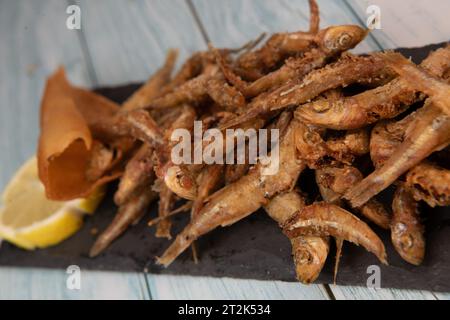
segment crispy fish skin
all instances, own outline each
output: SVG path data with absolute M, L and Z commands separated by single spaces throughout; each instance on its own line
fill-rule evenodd
M 284 224 L 283 228 L 285 233 L 288 237 L 305 236 L 332 236 L 336 238 L 341 238 L 357 245 L 361 245 L 368 251 L 374 254 L 383 264 L 387 264 L 385 247 L 379 237 L 362 221 L 347 211 L 335 205 L 321 202 L 306 207 L 298 214 Z
M 299 281 L 305 284 L 309 284 L 315 281 L 319 275 L 324 265 L 329 252 L 329 237 L 299 236 L 300 237 L 290 238 L 297 277 Z M 304 208 L 306 200 L 295 191 L 291 191 L 274 197 L 265 208 L 269 216 L 281 225 L 282 225 L 298 212 Z
M 390 185 L 403 174 L 413 167 L 418 164 L 432 153 L 446 147 L 450 142 L 450 118 L 431 102 L 428 100 L 425 106 L 417 112 L 417 116 L 408 128 L 404 141 L 384 164 L 383 166 L 377 169 L 371 174 L 359 183 L 347 191 L 344 197 L 349 201 L 353 207 L 359 207 Z
M 156 262 L 165 266 L 170 265 L 191 243 L 201 236 L 220 226 L 228 226 L 244 218 L 254 212 L 262 206 L 267 204 L 273 197 L 280 193 L 292 189 L 298 177 L 305 167 L 303 162 L 297 160 L 297 155 L 294 142 L 295 132 L 298 128 L 299 122 L 292 121 L 285 135 L 281 140 L 279 154 L 279 171 L 274 175 L 265 175 L 267 167 L 260 163 L 250 170 L 248 174 L 240 179 L 236 182 L 225 187 L 211 196 L 208 202 L 199 213 L 185 228 L 176 238 L 169 248 L 165 252 Z
M 413 196 L 416 201 L 425 201 L 430 207 L 441 206 L 450 206 L 450 170 L 445 169 L 429 162 L 422 162 L 422 163 L 413 168 L 406 176 L 405 186 L 409 188 Z
M 423 261 L 425 254 L 425 248 L 424 227 L 421 223 L 418 211 L 418 205 L 411 194 L 408 189 L 401 185 L 397 189 L 395 193 L 392 206 L 393 212 L 393 217 L 391 227 L 391 236 L 392 242 L 396 250 L 404 260 L 414 265 L 420 265 Z

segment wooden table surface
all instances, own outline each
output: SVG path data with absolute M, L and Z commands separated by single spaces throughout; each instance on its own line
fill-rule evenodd
M 100 0 L 93 1 L 29 0 L 0 0 L 0 164 L 0 189 L 2 189 L 18 167 L 35 152 L 38 132 L 38 111 L 46 77 L 60 65 L 64 65 L 72 82 L 87 87 L 123 84 L 132 81 L 143 81 L 162 64 L 167 48 L 181 48 L 181 61 L 196 50 L 205 49 L 208 39 L 216 46 L 237 47 L 264 32 L 294 31 L 308 27 L 308 8 L 306 0 Z M 306 286 L 295 283 L 290 283 L 180 276 L 159 276 L 140 273 L 118 273 L 81 271 L 82 287 L 78 292 L 66 289 L 66 270 L 0 268 L 0 299 L 254 299 L 449 299 L 450 295 L 433 292 L 316 285 Z M 417 46 L 450 40 L 450 0 L 370 0 L 320 0 L 322 26 L 351 23 L 365 25 L 367 19 L 366 8 L 374 3 L 381 8 L 381 30 L 374 30 L 365 42 L 357 48 L 356 53 L 405 46 Z M 67 7 L 76 3 L 81 9 L 81 30 L 66 29 Z

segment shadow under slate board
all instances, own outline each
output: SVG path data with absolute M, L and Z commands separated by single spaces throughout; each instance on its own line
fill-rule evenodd
M 198 240 L 201 261 L 197 266 L 192 260 L 189 249 L 167 269 L 155 265 L 155 257 L 161 255 L 170 242 L 164 239 L 158 239 L 154 237 L 155 230 L 146 226 L 149 217 L 156 214 L 157 206 L 153 206 L 146 217 L 136 226 L 131 228 L 101 255 L 93 260 L 88 257 L 88 252 L 95 239 L 91 232 L 94 227 L 102 231 L 112 219 L 117 210 L 112 200 L 113 187 L 107 197 L 94 216 L 86 218 L 85 224 L 79 233 L 57 246 L 51 248 L 29 252 L 19 249 L 8 243 L 3 243 L 0 252 L 0 266 L 64 268 L 72 264 L 79 265 L 82 269 L 128 271 L 144 271 L 159 274 L 174 274 L 271 280 L 296 281 L 295 276 L 290 244 L 277 225 L 262 210 L 227 228 L 219 228 Z M 426 222 L 427 254 L 423 265 L 419 267 L 412 266 L 403 261 L 392 247 L 389 233 L 383 230 L 375 229 L 387 247 L 389 266 L 381 266 L 381 287 L 388 288 L 418 289 L 437 291 L 450 291 L 450 207 L 421 210 Z M 367 266 L 380 264 L 375 257 L 360 247 L 347 243 L 344 246 L 337 283 L 341 285 L 365 285 L 368 277 Z M 127 85 L 122 87 L 98 89 L 98 92 L 120 103 L 140 85 Z M 426 57 L 430 51 L 444 45 L 440 44 L 419 48 L 397 50 L 418 63 Z M 316 283 L 332 283 L 333 279 L 334 252 L 332 250 L 326 265 Z M 187 221 L 187 214 L 175 218 L 173 234 L 177 234 Z

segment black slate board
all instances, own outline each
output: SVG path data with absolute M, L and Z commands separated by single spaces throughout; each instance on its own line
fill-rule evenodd
M 149 217 L 156 213 L 156 205 L 152 207 L 147 217 L 110 246 L 105 253 L 94 259 L 90 259 L 87 254 L 96 237 L 89 232 L 93 228 L 104 229 L 114 216 L 116 209 L 112 201 L 113 185 L 108 195 L 94 216 L 86 218 L 86 222 L 81 231 L 58 246 L 33 252 L 27 252 L 19 249 L 8 243 L 3 243 L 0 252 L 0 266 L 31 267 L 64 268 L 74 263 L 85 269 L 125 271 L 144 271 L 153 273 L 176 274 L 270 280 L 295 281 L 295 277 L 289 242 L 277 226 L 262 210 L 228 228 L 221 228 L 201 238 L 198 242 L 201 261 L 197 266 L 192 262 L 190 250 L 179 257 L 167 270 L 154 265 L 154 257 L 161 254 L 169 244 L 168 240 L 155 239 L 153 229 L 146 226 Z M 424 264 L 419 267 L 412 266 L 402 261 L 391 245 L 388 232 L 375 229 L 386 245 L 390 266 L 381 266 L 381 287 L 386 288 L 418 289 L 450 292 L 450 207 L 436 209 L 424 208 L 423 215 L 426 219 L 427 247 L 427 254 Z M 380 265 L 375 257 L 359 247 L 346 243 L 344 249 L 337 283 L 341 285 L 365 285 L 368 277 L 367 270 L 368 265 Z M 98 92 L 118 102 L 122 101 L 140 86 L 136 84 L 113 88 L 97 89 Z M 418 63 L 431 51 L 444 45 L 440 44 L 419 48 L 398 50 Z M 333 253 L 332 252 L 317 283 L 332 283 Z M 186 216 L 175 217 L 175 228 L 172 234 L 177 234 L 188 220 Z

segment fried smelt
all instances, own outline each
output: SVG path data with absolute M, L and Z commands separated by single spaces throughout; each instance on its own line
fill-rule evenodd
M 207 95 L 207 83 L 217 75 L 219 71 L 218 67 L 214 65 L 209 65 L 200 75 L 182 84 L 173 91 L 153 101 L 148 107 L 152 109 L 164 109 L 178 106 L 184 103 L 192 103 L 199 102 L 204 99 Z
M 295 116 L 300 120 L 331 129 L 340 130 L 356 129 L 364 127 L 380 120 L 393 118 L 405 111 L 413 103 L 418 100 L 419 94 L 418 92 L 410 88 L 403 82 L 395 80 L 384 86 L 369 90 L 354 96 L 344 98 L 332 99 L 323 99 L 303 105 L 296 110 Z
M 330 151 L 326 143 L 322 138 L 321 133 L 316 127 L 308 126 L 301 122 L 299 122 L 298 128 L 295 133 L 295 142 L 296 148 L 300 158 L 307 163 L 308 167 L 313 169 L 317 169 L 323 165 L 322 161 L 324 157 L 330 154 Z
M 153 168 L 154 163 L 152 162 L 153 149 L 150 145 L 145 143 L 139 149 L 133 157 L 129 160 L 119 183 L 118 189 L 114 196 L 114 200 L 117 206 L 122 205 L 143 188 L 149 185 L 151 185 L 155 177 L 154 175 Z
M 365 38 L 367 32 L 358 26 L 350 25 L 345 26 L 335 26 L 322 30 L 311 42 L 312 48 L 299 57 L 292 57 L 287 59 L 282 67 L 266 75 L 251 83 L 246 82 L 233 72 L 232 69 L 219 54 L 216 54 L 216 58 L 226 78 L 244 94 L 248 98 L 254 97 L 266 91 L 274 89 L 294 79 L 299 80 L 315 69 L 323 67 L 326 63 L 343 52 L 353 48 Z
M 382 74 L 386 73 L 384 62 L 371 56 L 355 56 L 347 54 L 335 63 L 328 65 L 321 69 L 316 70 L 308 74 L 305 78 L 300 81 L 292 81 L 269 93 L 256 97 L 248 106 L 248 110 L 242 114 L 222 125 L 221 128 L 229 128 L 250 120 L 261 115 L 266 114 L 271 111 L 284 109 L 291 106 L 301 105 L 308 102 L 322 93 L 335 88 L 344 87 L 353 83 L 366 82 L 378 77 Z
M 289 190 L 293 187 L 299 175 L 305 167 L 303 161 L 298 161 L 294 143 L 295 131 L 298 130 L 299 122 L 292 121 L 285 135 L 281 141 L 279 151 L 279 170 L 273 175 L 268 175 L 269 164 L 258 163 L 248 174 L 240 179 L 236 182 L 225 187 L 214 194 L 210 197 L 208 202 L 194 219 L 189 223 L 157 262 L 167 267 L 187 248 L 198 238 L 220 226 L 228 226 L 244 218 L 257 210 L 262 206 L 267 204 L 271 199 L 279 193 Z
M 171 190 L 179 196 L 185 199 L 191 200 L 195 199 L 197 185 L 195 179 L 187 169 L 181 166 L 173 164 L 171 160 L 171 143 L 167 140 L 173 130 L 180 128 L 190 128 L 194 125 L 195 115 L 195 111 L 188 106 L 184 106 L 181 111 L 179 116 L 165 136 L 156 123 L 152 118 L 149 113 L 143 110 L 136 110 L 128 114 L 127 119 L 132 128 L 133 134 L 136 138 L 140 139 L 154 146 L 157 163 L 155 169 L 156 174 L 167 186 Z
M 301 283 L 308 284 L 314 282 L 319 275 L 325 263 L 329 250 L 329 241 L 328 237 L 303 236 L 290 238 L 295 267 L 297 278 Z M 269 204 L 264 207 L 266 211 L 278 224 L 282 225 L 293 216 L 304 208 L 305 204 L 304 198 L 295 191 L 291 191 L 277 196 L 272 199 Z
M 223 181 L 224 166 L 216 164 L 217 165 L 211 165 L 204 168 L 198 177 L 198 191 L 196 199 L 192 203 L 191 215 L 191 219 L 193 219 L 198 215 L 205 204 L 206 199 L 215 191 L 219 188 Z M 197 264 L 199 260 L 198 250 L 194 243 L 190 246 L 192 247 L 193 261 Z
M 148 207 L 157 197 L 157 193 L 151 191 L 150 186 L 148 188 L 144 189 L 138 194 L 120 207 L 115 217 L 108 227 L 100 234 L 91 249 L 89 255 L 91 257 L 97 256 L 102 252 L 116 239 L 126 231 L 129 226 L 136 222 L 139 218 L 143 216 Z
M 334 274 L 333 281 L 336 286 L 337 281 L 337 277 L 339 269 L 340 262 L 342 255 L 342 251 L 344 243 L 344 239 L 342 238 L 335 238 L 336 250 L 335 264 L 333 272 L 333 273 Z
M 360 129 L 358 130 L 350 130 L 346 132 L 343 136 L 330 138 L 326 142 L 327 146 L 331 151 L 334 158 L 338 159 L 347 164 L 351 164 L 355 159 L 355 158 L 370 153 L 370 136 L 368 130 L 364 129 Z
M 181 84 L 161 97 L 152 101 L 145 107 L 152 109 L 161 109 L 172 108 L 187 103 L 197 104 L 204 101 L 208 96 L 219 105 L 226 108 L 233 108 L 243 107 L 245 103 L 245 100 L 241 93 L 233 87 L 229 86 L 219 71 L 219 67 L 216 65 L 211 63 L 206 65 L 202 73 L 195 77 Z M 217 53 L 222 57 L 222 53 Z
M 187 202 L 172 211 L 165 216 L 163 217 L 157 217 L 148 221 L 147 225 L 150 227 L 155 225 L 162 221 L 163 220 L 176 215 L 190 211 L 192 208 L 192 201 L 187 201 Z
M 171 75 L 178 55 L 178 50 L 169 50 L 164 65 L 153 75 L 135 92 L 123 103 L 121 108 L 115 114 L 110 117 L 105 117 L 101 119 L 94 124 L 92 129 L 95 135 L 104 140 L 109 141 L 113 141 L 121 137 L 129 135 L 128 128 L 125 124 L 124 120 L 127 112 L 145 107 L 152 101 L 162 95 L 169 84 Z
M 161 189 L 159 193 L 158 217 L 162 218 L 160 222 L 158 223 L 157 228 L 155 235 L 158 238 L 162 238 L 171 239 L 171 229 L 172 223 L 170 219 L 169 215 L 174 205 L 175 200 L 175 194 L 164 184 L 162 184 Z
M 406 134 L 403 142 L 383 165 L 359 183 L 346 192 L 345 198 L 350 201 L 353 207 L 359 207 L 390 185 L 403 174 L 419 163 L 435 151 L 441 150 L 447 146 L 450 142 L 450 117 L 445 114 L 428 99 L 426 105 L 418 111 L 416 117 L 409 127 Z
M 207 198 L 215 191 L 216 191 L 221 184 L 223 180 L 223 173 L 224 169 L 223 165 L 218 165 L 214 165 L 208 166 L 203 169 L 198 178 L 198 193 L 196 198 L 193 202 L 191 212 L 191 217 L 195 218 L 200 212 L 204 205 Z
M 250 145 L 246 144 L 245 149 L 246 154 L 245 157 L 246 161 L 242 164 L 234 164 L 225 166 L 225 183 L 227 185 L 236 181 L 246 174 L 251 166 L 250 164 L 250 160 L 257 160 L 255 159 L 249 159 L 249 146 Z M 266 126 L 265 130 L 269 133 L 268 141 L 271 141 L 270 134 L 272 129 L 278 130 L 279 136 L 283 136 L 292 118 L 292 112 L 285 111 L 281 113 L 275 121 Z M 263 125 L 264 121 L 256 121 L 253 126 L 259 129 L 259 126 Z
M 129 98 L 122 104 L 121 112 L 126 111 L 142 108 L 146 106 L 154 99 L 160 95 L 163 87 L 169 83 L 170 79 L 178 54 L 178 50 L 169 50 L 166 59 L 165 63 L 162 68 L 155 73 L 150 79 Z
M 263 46 L 255 51 L 247 52 L 241 55 L 237 61 L 237 67 L 249 73 L 260 72 L 264 73 L 268 70 L 270 70 L 277 66 L 282 61 L 290 56 L 300 55 L 310 47 L 316 33 L 318 32 L 320 20 L 318 6 L 315 0 L 309 0 L 310 10 L 310 28 L 309 32 L 278 33 L 271 36 Z
M 422 163 L 413 168 L 406 176 L 406 181 L 405 185 L 409 188 L 413 196 L 416 201 L 425 201 L 430 207 L 441 206 L 450 206 L 450 170 L 438 166 L 429 162 L 422 162 Z
M 320 14 L 319 7 L 316 1 L 314 0 L 309 0 L 310 14 L 310 26 L 309 31 L 311 34 L 315 34 L 319 32 L 320 24 Z
M 361 245 L 368 251 L 374 254 L 383 264 L 387 264 L 385 247 L 379 237 L 372 231 L 368 225 L 349 212 L 335 205 L 321 202 L 306 207 L 284 225 L 284 231 L 289 237 L 304 236 L 332 236 L 336 238 L 341 238 L 357 245 Z
M 342 198 L 345 192 L 354 185 L 361 181 L 363 177 L 362 173 L 355 167 L 344 165 L 327 166 L 316 170 L 316 182 L 319 187 L 320 192 L 324 201 L 340 206 L 342 203 Z M 371 199 L 360 208 L 356 209 L 361 215 L 373 223 L 384 229 L 389 229 L 391 218 L 389 213 L 380 202 L 375 199 Z
M 412 113 L 398 122 L 389 121 L 381 121 L 373 128 L 370 140 L 370 153 L 371 159 L 375 168 L 380 168 L 394 153 L 398 146 L 402 144 L 404 140 L 406 131 L 409 126 L 415 118 L 417 114 L 416 113 Z
M 396 250 L 404 260 L 414 265 L 420 265 L 423 261 L 425 253 L 425 247 L 424 228 L 420 221 L 418 210 L 418 205 L 411 194 L 408 189 L 401 185 L 397 189 L 395 193 L 392 206 L 393 212 L 393 217 L 391 227 L 391 236 L 392 242 Z
M 438 77 L 427 72 L 422 68 L 417 66 L 400 54 L 394 53 L 389 53 L 377 54 L 377 56 L 387 63 L 393 69 L 412 87 L 428 95 L 435 105 L 441 109 L 446 114 L 450 117 L 450 85 Z
M 246 103 L 245 98 L 236 88 L 229 85 L 227 83 L 222 77 L 215 77 L 207 82 L 206 87 L 209 96 L 219 105 L 229 110 L 238 110 L 244 107 Z
M 420 92 L 409 85 L 405 79 L 397 78 L 387 84 L 351 97 L 319 100 L 304 105 L 297 109 L 295 116 L 299 119 L 305 122 L 337 130 L 354 129 L 363 127 L 380 120 L 393 118 L 405 111 L 413 103 L 424 97 Z M 431 74 L 437 77 L 442 77 L 447 69 L 450 68 L 450 45 L 432 53 L 422 62 L 421 66 Z

